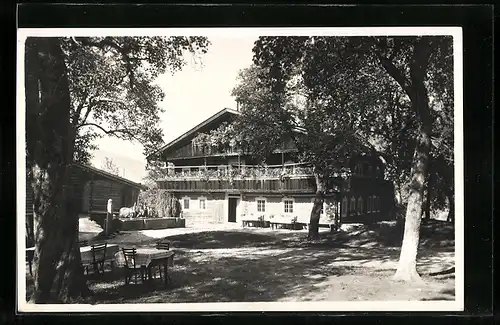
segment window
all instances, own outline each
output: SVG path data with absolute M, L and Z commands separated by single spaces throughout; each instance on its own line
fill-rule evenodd
M 256 200 L 257 204 L 257 212 L 265 212 L 265 210 L 266 200 L 263 198 L 259 198 Z
M 367 201 L 367 213 L 371 213 L 372 212 L 372 208 L 373 200 L 372 196 L 368 196 Z
M 341 213 L 342 211 L 342 216 L 346 216 L 347 214 L 348 205 L 348 201 L 347 197 L 344 196 L 342 200 L 341 211 L 342 209 Z
M 382 177 L 381 176 L 381 171 L 379 167 L 377 165 L 376 170 L 376 175 L 374 175 L 378 178 Z
M 293 213 L 293 200 L 289 199 L 285 199 L 284 201 L 283 199 L 284 207 L 284 212 L 287 213 Z
M 202 197 L 201 197 L 197 200 L 199 200 L 199 209 L 201 210 L 205 210 L 206 208 L 206 198 Z
M 372 176 L 372 166 L 368 166 L 367 171 L 367 176 L 370 177 Z
M 183 200 L 183 209 L 185 210 L 189 210 L 190 202 L 190 198 L 188 197 L 184 197 Z
M 357 211 L 358 215 L 363 213 L 363 200 L 360 196 L 358 199 Z
M 354 214 L 356 210 L 356 199 L 353 197 L 351 197 L 350 206 L 349 210 L 350 214 Z

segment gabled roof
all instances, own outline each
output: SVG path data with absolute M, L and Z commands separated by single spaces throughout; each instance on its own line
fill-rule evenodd
M 112 180 L 121 183 L 140 189 L 145 190 L 147 189 L 147 187 L 139 183 L 134 182 L 125 178 L 121 177 L 105 171 L 92 166 L 82 164 L 78 163 L 73 163 L 72 165 L 76 167 L 80 168 L 86 171 L 90 171 L 91 172 Z
M 228 115 L 240 115 L 240 112 L 229 108 L 225 108 L 218 112 L 199 124 L 189 130 L 180 136 L 173 140 L 154 152 L 147 156 L 146 159 L 149 159 L 155 155 L 162 152 L 167 149 L 170 148 L 178 143 L 183 140 L 194 134 L 199 130 L 224 117 Z

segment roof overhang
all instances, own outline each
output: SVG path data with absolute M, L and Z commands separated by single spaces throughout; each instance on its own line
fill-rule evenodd
M 147 188 L 146 186 L 139 183 L 134 182 L 125 178 L 121 177 L 91 166 L 78 163 L 73 163 L 72 165 L 81 169 L 85 171 L 91 172 L 114 181 L 128 185 L 137 188 L 137 189 L 146 190 Z
M 240 112 L 229 108 L 223 109 L 189 130 L 180 136 L 168 143 L 146 157 L 147 161 L 153 157 L 174 146 L 180 142 L 188 138 L 199 130 L 224 117 L 228 115 L 240 115 Z

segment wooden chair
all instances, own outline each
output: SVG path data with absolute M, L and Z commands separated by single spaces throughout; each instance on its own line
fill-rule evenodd
M 94 269 L 94 273 L 99 274 L 104 274 L 104 266 L 106 259 L 107 242 L 103 244 L 95 244 L 91 246 L 92 258 L 93 259 L 92 264 Z
M 156 249 L 160 249 L 169 250 L 170 246 L 170 242 L 164 239 L 163 239 L 156 242 Z
M 170 242 L 168 240 L 162 239 L 156 242 L 156 249 L 169 250 L 170 246 Z M 162 272 L 161 265 L 155 265 L 155 269 L 157 267 L 157 271 L 155 270 L 151 273 L 152 275 L 152 276 L 156 277 L 156 272 L 158 271 L 160 279 L 161 277 L 162 279 Z
M 141 281 L 144 283 L 145 281 L 145 267 L 136 265 L 136 249 L 134 248 L 126 249 L 128 248 L 122 248 L 123 253 L 125 262 L 125 284 L 128 285 L 133 276 L 137 285 L 137 275 L 140 274 Z

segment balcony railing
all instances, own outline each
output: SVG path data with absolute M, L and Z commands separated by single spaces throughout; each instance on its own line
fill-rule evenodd
M 262 179 L 269 178 L 304 177 L 309 177 L 313 175 L 313 170 L 311 166 L 300 164 L 266 165 L 268 166 L 256 165 L 224 165 L 182 166 L 168 167 L 164 168 L 164 180 L 195 179 L 202 179 L 206 180 L 215 179 Z
M 160 181 L 158 182 L 161 188 L 173 191 L 186 192 L 229 192 L 233 191 L 238 192 L 258 192 L 281 193 L 314 193 L 316 188 L 314 178 L 311 177 L 307 178 L 301 178 L 273 179 L 221 179 L 217 180 L 211 179 L 207 180 L 193 179 L 181 179 Z
M 209 191 L 213 192 L 222 191 L 255 192 L 273 192 L 288 193 L 299 192 L 314 193 L 316 186 L 311 167 L 304 164 L 286 164 L 284 165 L 256 166 L 255 165 L 237 166 L 185 166 L 167 167 L 165 171 L 165 176 L 162 180 L 158 182 L 161 188 L 176 191 Z

